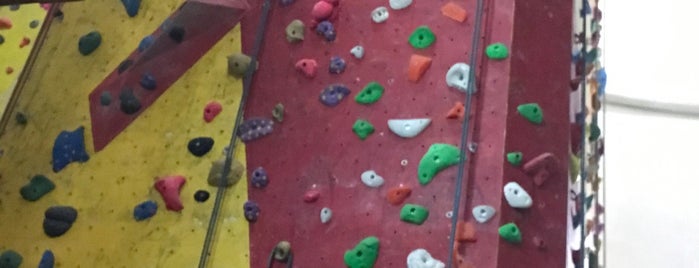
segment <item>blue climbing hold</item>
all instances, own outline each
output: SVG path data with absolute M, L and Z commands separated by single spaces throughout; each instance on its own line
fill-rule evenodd
M 333 56 L 330 61 L 329 68 L 329 72 L 333 74 L 339 74 L 343 73 L 346 67 L 346 63 L 345 60 L 338 56 Z
M 124 6 L 129 17 L 133 17 L 137 15 L 140 7 L 141 1 L 142 0 L 121 0 L 121 1 Z
M 145 89 L 149 90 L 153 90 L 156 88 L 157 84 L 155 78 L 150 74 L 144 74 L 141 79 L 140 81 L 140 85 Z
M 155 39 L 152 35 L 148 35 L 142 39 L 138 46 L 138 51 L 141 52 L 142 52 L 148 49 L 154 43 Z
M 46 250 L 43 254 L 39 264 L 38 267 L 39 268 L 52 268 L 54 267 L 55 259 L 53 252 L 50 250 Z
M 316 33 L 324 37 L 327 41 L 331 42 L 335 40 L 336 36 L 336 33 L 334 27 L 332 23 L 328 21 L 321 21 L 316 27 Z
M 52 157 L 53 171 L 57 172 L 63 169 L 69 164 L 73 162 L 85 162 L 89 160 L 89 156 L 85 150 L 84 135 L 84 127 L 82 126 L 71 132 L 62 131 L 55 140 L 52 152 Z
M 319 100 L 325 105 L 329 107 L 333 107 L 336 106 L 351 93 L 350 89 L 346 86 L 341 84 L 332 84 L 321 91 Z
M 605 68 L 602 68 L 598 70 L 596 74 L 596 78 L 598 83 L 598 94 L 599 96 L 603 96 L 605 92 L 606 84 L 607 80 L 607 76 Z
M 580 11 L 580 15 L 581 17 L 585 17 L 586 15 L 591 14 L 592 11 L 588 0 L 584 0 L 583 2 L 583 6 L 581 10 Z
M 153 201 L 149 200 L 141 203 L 134 207 L 133 216 L 136 221 L 141 221 L 150 218 L 156 214 L 157 210 L 157 203 Z

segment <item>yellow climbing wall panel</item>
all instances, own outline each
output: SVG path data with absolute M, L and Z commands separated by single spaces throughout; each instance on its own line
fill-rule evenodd
M 226 56 L 240 50 L 240 31 L 238 27 L 227 35 L 137 119 L 102 151 L 95 153 L 92 145 L 88 95 L 138 44 L 141 38 L 152 32 L 174 10 L 180 5 L 181 1 L 143 1 L 139 14 L 132 19 L 127 16 L 119 0 L 92 0 L 64 4 L 65 18 L 53 25 L 27 85 L 14 111 L 25 113 L 29 123 L 23 126 L 11 121 L 0 141 L 4 153 L 0 159 L 0 251 L 12 249 L 24 256 L 24 267 L 36 267 L 45 248 L 52 250 L 56 256 L 57 267 L 197 267 L 216 190 L 205 182 L 212 161 L 219 158 L 228 142 L 242 91 L 242 82 L 227 75 Z M 242 207 L 247 197 L 247 187 L 244 181 L 227 190 L 208 267 L 249 267 L 248 223 L 243 216 Z M 54 139 L 63 130 L 71 131 L 82 125 L 86 130 L 86 145 L 91 158 L 87 163 L 73 163 L 58 173 L 52 172 L 51 153 Z M 51 205 L 69 205 L 79 210 L 78 219 L 66 234 L 57 238 L 48 238 L 42 231 L 43 212 Z M 152 187 L 156 176 L 183 175 L 188 179 L 181 192 L 184 208 L 180 213 L 168 211 L 158 192 Z M 22 200 L 18 190 L 35 174 L 46 174 L 56 185 L 56 189 L 35 202 Z M 93 30 L 101 31 L 103 43 L 91 56 L 81 56 L 77 49 L 78 37 Z M 189 140 L 201 136 L 209 136 L 215 139 L 214 149 L 203 157 L 198 158 L 190 154 L 186 147 Z M 158 202 L 158 211 L 154 218 L 137 223 L 132 216 L 133 206 L 150 199 Z M 222 102 L 224 110 L 211 124 L 203 121 L 203 108 L 211 100 Z M 213 196 L 205 203 L 194 202 L 193 193 L 200 189 L 208 190 Z M 235 157 L 245 162 L 244 146 L 236 148 Z

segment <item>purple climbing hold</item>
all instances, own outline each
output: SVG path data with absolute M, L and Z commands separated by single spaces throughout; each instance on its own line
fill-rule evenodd
M 324 104 L 329 107 L 333 107 L 338 105 L 343 99 L 352 92 L 344 85 L 340 84 L 332 84 L 321 91 L 320 97 L 320 101 Z
M 258 139 L 271 133 L 272 132 L 274 123 L 271 119 L 263 118 L 253 118 L 245 121 L 240 125 L 237 131 L 237 135 L 240 137 L 243 142 L 247 142 Z
M 329 72 L 333 74 L 339 74 L 343 73 L 346 67 L 346 63 L 345 60 L 338 56 L 333 56 L 330 61 L 329 68 Z
M 150 90 L 154 90 L 157 86 L 156 80 L 155 79 L 153 75 L 146 73 L 145 75 L 144 73 L 140 81 L 140 85 L 145 89 Z
M 326 41 L 330 42 L 334 41 L 336 37 L 336 33 L 334 27 L 332 23 L 328 21 L 321 21 L 316 27 L 316 33 L 322 36 L 326 39 Z
M 250 222 L 256 222 L 258 218 L 260 213 L 260 209 L 258 204 L 253 201 L 248 200 L 244 205 L 244 215 L 246 219 Z
M 294 2 L 294 0 L 280 0 L 280 4 L 283 6 L 287 6 L 293 4 Z
M 258 167 L 252 172 L 251 177 L 251 185 L 257 188 L 263 188 L 267 186 L 269 182 L 268 178 L 267 173 L 262 167 Z
M 82 126 L 71 132 L 62 131 L 55 140 L 52 152 L 52 157 L 53 171 L 57 172 L 63 169 L 69 164 L 73 162 L 85 162 L 89 160 L 89 157 L 85 149 L 84 136 L 84 128 Z

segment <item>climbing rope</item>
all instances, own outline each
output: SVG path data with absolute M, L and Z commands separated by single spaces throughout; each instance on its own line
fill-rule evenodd
M 250 89 L 255 68 L 250 67 L 246 71 L 243 80 L 243 89 L 240 104 L 238 108 L 236 120 L 232 131 L 228 149 L 226 152 L 224 167 L 220 179 L 216 195 L 214 204 L 208 226 L 206 235 L 199 262 L 199 268 L 205 268 L 210 254 L 211 246 L 216 229 L 216 225 L 227 186 L 226 179 L 229 175 L 236 146 L 237 135 L 238 129 L 242 122 L 245 106 Z M 255 38 L 251 56 L 251 61 L 249 66 L 256 66 L 259 53 L 262 43 L 271 4 L 271 0 L 265 0 L 263 3 Z

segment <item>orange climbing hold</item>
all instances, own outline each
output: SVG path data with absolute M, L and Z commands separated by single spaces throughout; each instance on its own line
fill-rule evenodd
M 419 80 L 430 66 L 432 61 L 433 60 L 429 57 L 413 54 L 410 59 L 409 66 L 408 77 L 409 81 L 416 82 Z
M 15 70 L 11 67 L 7 67 L 5 71 L 8 75 L 13 73 L 14 71 Z
M 22 48 L 30 44 L 30 39 L 28 37 L 24 37 L 21 41 L 19 47 Z
M 463 103 L 461 102 L 456 102 L 455 104 L 450 110 L 446 117 L 448 119 L 456 119 L 463 120 L 465 115 L 465 107 Z
M 411 189 L 404 185 L 402 184 L 397 187 L 393 188 L 388 192 L 386 197 L 389 203 L 393 205 L 399 205 L 405 201 L 410 195 L 411 193 Z
M 457 241 L 462 242 L 476 242 L 476 238 L 475 233 L 476 235 L 475 225 L 471 222 L 467 222 L 460 220 L 457 224 L 457 228 L 456 237 Z
M 13 25 L 11 19 L 7 17 L 1 17 L 0 20 L 0 30 L 9 29 L 11 29 Z
M 457 4 L 453 2 L 450 2 L 442 6 L 441 11 L 443 15 L 456 21 L 460 22 L 464 22 L 467 18 L 467 14 L 466 10 Z

